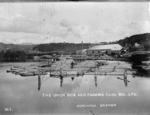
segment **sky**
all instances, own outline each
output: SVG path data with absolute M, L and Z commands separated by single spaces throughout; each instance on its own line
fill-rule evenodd
M 27 2 L 22 2 L 8 3 L 10 2 L 5 3 L 1 2 L 0 5 L 0 42 L 7 43 L 13 43 L 17 44 L 28 43 L 38 44 L 43 43 L 62 42 L 77 43 L 81 43 L 82 40 L 85 43 L 105 42 L 114 41 L 136 34 L 146 33 L 150 32 L 150 10 L 149 6 L 150 2 L 79 2 Z

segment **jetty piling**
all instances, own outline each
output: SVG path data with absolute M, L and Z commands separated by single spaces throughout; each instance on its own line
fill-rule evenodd
M 41 88 L 41 77 L 42 76 L 38 75 L 38 92 Z

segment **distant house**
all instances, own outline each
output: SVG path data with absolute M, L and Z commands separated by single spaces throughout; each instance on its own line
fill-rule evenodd
M 105 45 L 98 45 L 91 47 L 88 49 L 87 48 L 87 52 L 86 50 L 88 56 L 100 56 L 104 54 L 109 54 L 107 55 L 114 54 L 120 54 L 121 52 L 122 46 L 121 46 L 118 44 L 109 44 Z
M 139 47 L 140 45 L 141 44 L 135 43 L 135 47 Z
M 76 55 L 86 55 L 86 53 L 87 49 L 81 49 L 83 50 L 78 50 L 76 51 Z
M 39 61 L 40 59 L 40 57 L 39 56 L 35 56 L 33 57 L 34 61 Z

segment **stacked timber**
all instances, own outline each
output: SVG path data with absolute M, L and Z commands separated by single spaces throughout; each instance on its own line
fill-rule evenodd
M 9 69 L 11 70 L 7 70 L 7 73 L 11 72 L 12 74 L 24 76 L 33 76 L 40 75 L 44 75 L 47 73 L 45 71 L 35 66 L 24 67 L 18 66 L 14 66 Z

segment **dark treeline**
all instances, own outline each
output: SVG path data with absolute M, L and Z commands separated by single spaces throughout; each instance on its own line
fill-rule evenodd
M 49 44 L 41 44 L 34 47 L 33 46 L 33 50 L 36 50 L 44 52 L 51 51 L 63 51 L 70 52 L 74 52 L 78 50 L 89 48 L 92 44 L 88 43 L 81 44 L 80 42 L 80 44 L 68 43 L 51 43 Z
M 6 50 L 8 51 L 3 52 L 5 51 L 1 51 L 0 54 L 0 62 L 25 62 L 27 57 L 26 53 L 23 51 L 16 51 Z

